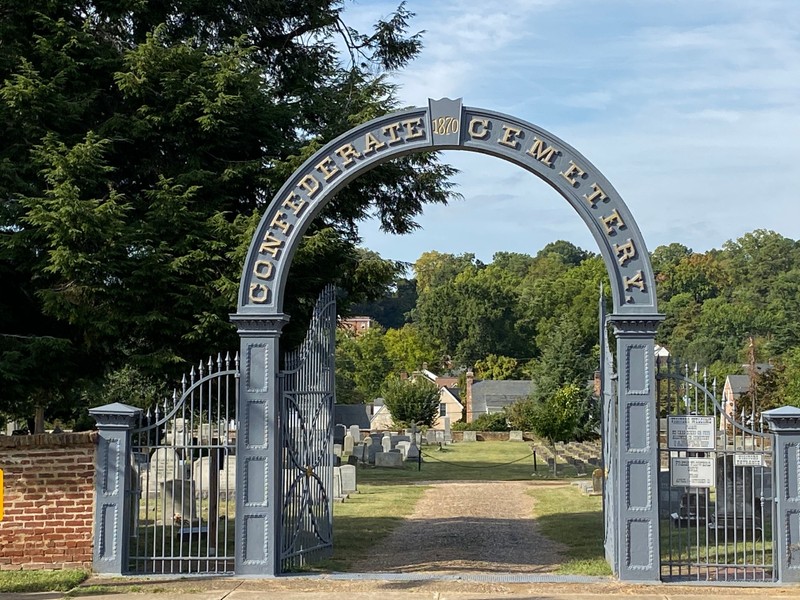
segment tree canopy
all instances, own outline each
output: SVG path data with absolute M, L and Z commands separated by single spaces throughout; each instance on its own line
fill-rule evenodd
M 0 409 L 24 417 L 33 406 L 76 407 L 84 391 L 106 375 L 129 364 L 146 377 L 166 381 L 206 354 L 236 346 L 235 331 L 229 323 L 246 248 L 262 210 L 289 174 L 323 143 L 359 123 L 397 108 L 395 92 L 385 75 L 408 64 L 421 50 L 421 37 L 410 30 L 411 13 L 401 4 L 393 14 L 377 21 L 371 31 L 359 32 L 348 26 L 345 4 L 340 0 L 304 3 L 263 0 L 232 4 L 218 0 L 159 2 L 54 0 L 45 4 L 11 0 L 0 7 L 0 121 L 0 272 L 3 284 L 0 361 Z M 453 171 L 430 153 L 396 160 L 358 178 L 332 200 L 308 232 L 295 260 L 285 308 L 294 318 L 285 339 L 298 341 L 317 292 L 330 281 L 342 288 L 342 305 L 381 297 L 401 267 L 358 248 L 357 223 L 374 213 L 387 232 L 406 233 L 416 228 L 415 218 L 427 203 L 445 203 L 453 193 L 447 178 Z

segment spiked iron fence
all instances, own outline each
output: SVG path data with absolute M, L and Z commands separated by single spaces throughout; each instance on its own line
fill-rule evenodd
M 335 289 L 329 285 L 319 296 L 306 339 L 298 349 L 285 355 L 285 367 L 279 375 L 279 410 L 282 462 L 281 496 L 282 500 L 280 571 L 287 572 L 330 555 L 332 551 L 332 512 L 333 460 L 334 351 L 335 345 L 336 312 Z
M 705 373 L 701 375 L 697 367 L 692 371 L 678 360 L 660 361 L 657 374 L 659 410 L 659 434 L 662 577 L 670 582 L 683 580 L 754 582 L 773 581 L 776 576 L 773 554 L 773 535 L 775 520 L 775 507 L 773 489 L 774 440 L 752 413 L 728 400 L 724 405 L 718 400 L 716 381 L 709 382 Z
M 128 550 L 130 572 L 142 574 L 171 573 L 224 573 L 233 571 L 235 500 L 235 452 L 239 367 L 238 353 L 234 358 L 218 356 L 192 369 L 188 377 L 184 376 L 180 391 L 176 390 L 171 399 L 146 412 L 133 432 L 131 445 L 133 460 L 131 495 L 131 538 Z

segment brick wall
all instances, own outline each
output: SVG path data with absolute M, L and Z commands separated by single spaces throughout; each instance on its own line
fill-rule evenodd
M 97 433 L 89 432 L 69 434 L 21 436 L 0 436 L 0 468 L 4 473 L 4 516 L 0 524 L 0 569 L 44 569 L 79 568 L 92 569 L 95 456 Z

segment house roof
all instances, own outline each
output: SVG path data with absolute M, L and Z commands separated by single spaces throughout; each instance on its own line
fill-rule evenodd
M 459 388 L 455 387 L 447 386 L 443 386 L 443 388 L 447 390 L 454 398 L 460 402 L 461 401 L 460 392 Z
M 728 375 L 726 382 L 734 395 L 740 395 L 749 391 L 750 383 L 750 379 L 749 375 Z
M 350 405 L 342 404 L 334 404 L 334 423 L 337 425 L 343 425 L 346 427 L 353 425 L 357 425 L 362 429 L 369 429 L 370 419 L 368 405 L 362 404 L 354 404 Z
M 534 383 L 530 380 L 483 380 L 472 383 L 472 414 L 482 414 L 498 412 L 506 406 L 527 398 L 531 393 Z

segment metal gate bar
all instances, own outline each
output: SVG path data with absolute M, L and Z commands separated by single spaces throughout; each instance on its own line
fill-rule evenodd
M 285 368 L 280 372 L 278 384 L 279 397 L 280 443 L 282 472 L 280 496 L 282 500 L 280 570 L 287 572 L 332 555 L 332 526 L 333 444 L 334 363 L 336 316 L 335 288 L 328 285 L 319 296 L 305 340 L 299 348 L 287 354 L 285 358 Z
M 661 359 L 658 364 L 659 438 L 659 483 L 662 550 L 662 577 L 669 581 L 714 581 L 763 582 L 775 580 L 773 536 L 775 518 L 772 479 L 774 459 L 772 434 L 764 432 L 762 423 L 731 402 L 723 406 L 717 399 L 716 381 L 708 382 L 706 372 L 701 376 L 696 366 L 691 374 L 688 366 L 677 361 Z
M 228 573 L 233 571 L 233 541 L 235 506 L 234 464 L 239 368 L 238 353 L 231 362 L 230 354 L 201 364 L 182 380 L 180 396 L 176 390 L 172 398 L 144 414 L 139 425 L 132 433 L 133 479 L 131 487 L 131 537 L 129 549 L 129 572 L 140 574 Z

